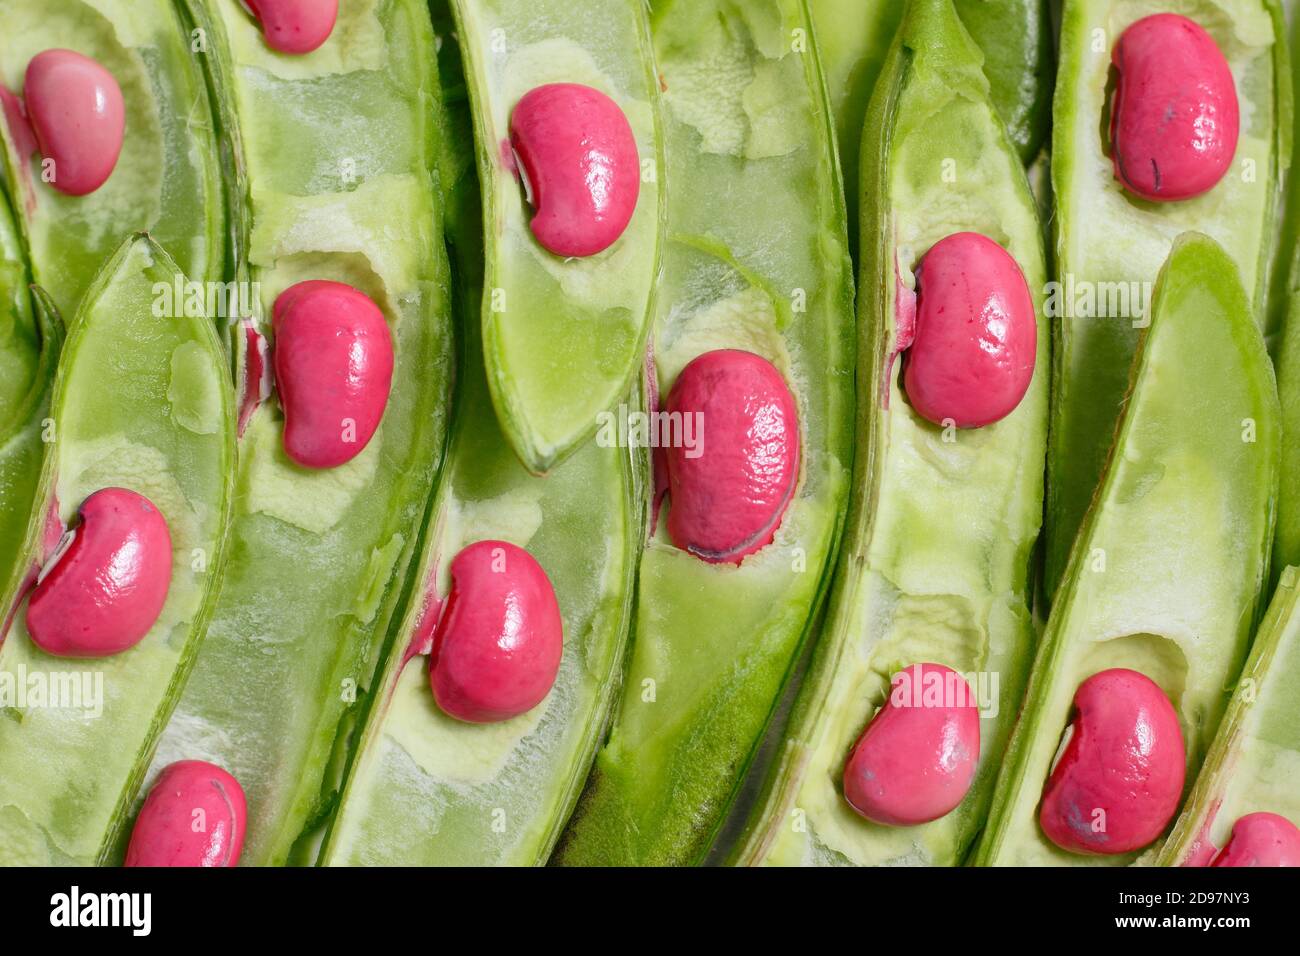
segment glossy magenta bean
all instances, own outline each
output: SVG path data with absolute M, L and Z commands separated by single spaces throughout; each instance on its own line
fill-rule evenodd
M 523 95 L 512 112 L 509 137 L 529 200 L 535 211 L 530 225 L 536 240 L 549 251 L 563 257 L 591 256 L 607 248 L 623 234 L 635 210 L 639 193 L 640 172 L 636 141 L 630 125 L 618 104 L 604 93 L 581 84 L 561 83 L 540 86 Z
M 133 829 L 125 860 L 127 867 L 233 867 L 238 863 L 246 830 L 247 812 L 245 795 L 238 781 L 221 767 L 199 760 L 187 760 L 171 764 L 164 769 L 143 803 Z
M 1129 191 L 1151 201 L 1175 201 L 1197 196 L 1214 187 L 1225 175 L 1234 157 L 1239 133 L 1239 109 L 1234 79 L 1228 64 L 1212 37 L 1197 23 L 1177 14 L 1161 13 L 1136 21 L 1122 33 L 1111 54 L 1117 76 L 1110 123 L 1112 156 L 1115 176 Z
M 430 653 L 430 684 L 439 707 L 455 719 L 476 723 L 503 721 L 533 709 L 547 696 L 558 674 L 563 648 L 562 621 L 556 595 L 544 570 L 527 551 L 504 541 L 486 540 L 471 544 L 458 553 L 451 563 L 451 589 L 436 628 Z
M 265 41 L 271 49 L 288 54 L 304 54 L 316 50 L 329 38 L 337 20 L 338 0 L 245 0 L 246 5 L 261 24 Z
M 382 312 L 368 296 L 344 283 L 311 279 L 291 286 L 277 297 L 273 310 L 275 380 L 285 415 L 284 448 L 290 458 L 307 468 L 327 468 L 341 465 L 358 455 L 371 440 L 382 418 L 389 396 L 394 365 L 393 339 Z
M 743 350 L 715 350 L 696 357 L 684 367 L 669 393 L 664 409 L 672 421 L 681 422 L 680 435 L 694 437 L 657 450 L 666 464 L 670 508 L 666 523 L 673 544 L 707 561 L 737 563 L 771 542 L 793 495 L 799 474 L 800 440 L 796 403 L 781 373 L 766 359 Z
M 28 604 L 26 623 L 33 642 L 48 654 L 66 657 L 99 657 L 118 653 L 137 644 L 150 630 L 164 607 L 172 575 L 172 545 L 166 520 L 148 498 L 123 488 L 107 488 L 90 495 L 79 508 L 79 522 L 69 529 L 47 568 L 41 574 Z
M 917 271 L 917 291 L 913 336 L 905 355 L 904 388 L 909 401 L 919 415 L 936 424 L 975 429 L 996 422 L 1016 409 L 1032 381 L 1036 359 L 1037 333 L 1033 300 L 1019 265 L 1000 245 L 978 233 L 962 232 L 944 237 L 925 254 Z
M 1185 745 L 1177 714 L 1162 688 L 1137 671 L 1116 668 L 1097 673 L 1080 684 L 1074 698 L 1075 714 L 1065 747 L 1045 787 L 1039 818 L 1044 833 L 1061 848 L 1083 854 L 1118 854 L 1140 849 L 1159 837 L 1178 808 L 1185 776 Z
M 96 191 L 113 172 L 122 149 L 125 126 L 125 109 L 121 90 L 111 73 L 94 60 L 67 49 L 50 49 L 37 54 L 27 65 L 24 86 L 27 115 L 41 155 L 54 163 L 51 185 L 64 194 L 83 195 Z
M 1300 830 L 1287 818 L 1273 813 L 1257 812 L 1240 817 L 1234 825 L 1230 839 L 1210 865 L 1214 867 L 1300 867 Z
M 936 820 L 960 805 L 972 783 L 980 752 L 979 710 L 968 682 L 953 669 L 934 663 L 918 663 L 896 673 L 891 680 L 890 697 L 865 728 L 854 747 L 845 768 L 843 782 L 845 798 L 855 811 L 873 822 L 893 826 L 910 826 Z

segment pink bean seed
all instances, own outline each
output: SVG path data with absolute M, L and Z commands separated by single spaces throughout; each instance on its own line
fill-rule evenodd
M 221 767 L 198 759 L 172 763 L 162 771 L 143 804 L 134 826 L 124 863 L 127 867 L 234 867 L 238 863 L 246 831 L 247 811 L 245 795 L 238 781 Z
M 365 448 L 380 425 L 389 397 L 394 365 L 393 339 L 382 312 L 368 296 L 343 282 L 309 280 L 292 285 L 277 297 L 273 310 L 275 379 L 286 418 L 283 439 L 286 454 L 301 466 L 320 469 L 347 463 Z
M 28 604 L 26 622 L 33 642 L 48 654 L 63 657 L 100 657 L 119 653 L 137 644 L 152 629 L 165 603 L 172 575 L 172 544 L 166 520 L 150 500 L 124 488 L 105 488 L 87 497 L 79 509 L 80 523 L 70 528 L 37 584 Z
M 567 257 L 591 256 L 609 247 L 623 234 L 634 213 L 639 193 L 640 173 L 637 146 L 630 124 L 618 104 L 604 93 L 581 84 L 561 83 L 539 86 L 523 96 L 512 111 L 509 137 L 535 213 L 530 225 L 537 242 L 555 255 Z
M 1110 130 L 1114 175 L 1128 190 L 1145 199 L 1159 202 L 1183 200 L 1201 195 L 1219 183 L 1229 169 L 1235 154 L 1239 135 L 1239 108 L 1234 78 L 1227 61 L 1212 37 L 1197 23 L 1177 14 L 1163 13 L 1142 18 L 1124 30 L 1112 52 L 1112 62 L 1118 75 L 1112 107 Z
M 913 338 L 905 354 L 904 387 L 909 401 L 918 414 L 936 425 L 976 428 L 991 424 L 1011 413 L 1020 404 L 1032 380 L 1036 361 L 1037 333 L 1033 300 L 1019 265 L 1001 246 L 977 232 L 954 233 L 936 243 L 924 256 L 918 270 Z M 900 315 L 900 337 L 907 315 Z
M 843 776 L 844 796 L 856 812 L 879 825 L 910 826 L 935 820 L 951 812 L 962 802 L 972 783 L 980 752 L 980 729 L 977 702 L 966 679 L 949 667 L 932 663 L 919 663 L 893 674 L 890 698 L 870 721 L 852 750 Z
M 430 657 L 430 684 L 439 708 L 458 720 L 475 723 L 501 722 L 529 711 L 543 701 L 556 680 L 563 651 L 563 625 L 554 590 L 544 570 L 528 552 L 505 541 L 485 540 L 469 545 L 456 555 L 450 566 L 452 586 L 434 633 Z
M 1179 720 L 1170 699 L 1156 683 L 1136 671 L 1117 668 L 1100 672 L 1085 680 L 1076 691 L 1069 739 L 1044 789 L 1039 818 L 1044 833 L 1059 847 L 1076 853 L 1104 855 L 1127 853 L 1149 845 L 1162 833 L 1179 807 L 1185 775 L 1186 753 Z
M 665 404 L 670 420 L 678 423 L 682 440 L 656 451 L 666 463 L 670 507 L 666 522 L 670 539 L 678 547 L 712 563 L 741 563 L 742 559 L 771 543 L 793 496 L 800 467 L 800 438 L 796 402 L 780 372 L 769 361 L 748 351 L 726 349 L 702 353 L 685 366 L 671 389 Z
M 115 168 L 122 149 L 125 126 L 125 109 L 121 91 L 112 74 L 96 61 L 70 50 L 50 49 L 37 54 L 27 65 L 24 87 L 27 114 L 41 155 L 54 163 L 50 185 L 68 195 L 80 196 L 93 192 L 105 183 Z
M 338 0 L 243 0 L 260 23 L 266 44 L 272 49 L 283 53 L 297 55 L 309 53 L 319 48 L 330 36 L 337 20 Z

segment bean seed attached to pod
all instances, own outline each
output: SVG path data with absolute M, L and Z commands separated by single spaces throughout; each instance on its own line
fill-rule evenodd
M 670 505 L 667 523 L 668 534 L 675 546 L 711 563 L 735 563 L 771 543 L 793 495 L 800 468 L 800 438 L 796 403 L 781 373 L 767 360 L 746 350 L 724 349 L 700 354 L 683 368 L 666 399 L 665 409 L 672 420 L 695 420 L 696 442 L 692 447 L 682 443 L 656 451 L 664 460 Z
M 529 225 L 539 244 L 556 255 L 566 257 L 591 256 L 609 247 L 623 234 L 636 208 L 640 187 L 640 170 L 636 140 L 628 121 L 619 105 L 604 93 L 582 84 L 558 83 L 536 87 L 523 96 L 513 109 L 510 124 L 510 143 L 528 200 L 536 212 Z
M 1215 867 L 1300 867 L 1300 830 L 1287 818 L 1274 813 L 1257 812 L 1242 816 L 1235 822 L 1230 839 L 1210 865 Z
M 88 496 L 79 509 L 79 522 L 69 529 L 38 580 L 27 607 L 26 623 L 33 642 L 48 654 L 63 657 L 100 657 L 119 653 L 137 644 L 152 628 L 164 607 L 172 575 L 172 544 L 166 520 L 150 500 L 124 488 L 106 488 Z
M 266 44 L 276 52 L 298 55 L 312 52 L 324 44 L 331 34 L 337 20 L 338 0 L 244 0 L 245 4 L 261 26 Z
M 27 115 L 35 141 L 42 156 L 54 163 L 50 185 L 62 193 L 77 196 L 89 194 L 102 186 L 113 172 L 121 152 L 125 128 L 125 108 L 121 90 L 112 74 L 95 60 L 67 49 L 50 49 L 37 54 L 27 65 L 24 87 Z
M 843 775 L 844 796 L 853 809 L 868 820 L 887 826 L 912 826 L 941 818 L 960 805 L 972 783 L 980 751 L 980 726 L 975 697 L 966 679 L 950 668 L 936 663 L 918 663 L 893 674 L 889 699 L 868 724 L 854 746 Z
M 1073 700 L 1075 713 L 1064 749 L 1044 789 L 1039 818 L 1044 833 L 1059 847 L 1076 853 L 1105 855 L 1127 853 L 1144 847 L 1160 836 L 1178 808 L 1185 776 L 1186 752 L 1177 714 L 1163 690 L 1146 676 L 1129 669 L 1117 668 L 1099 672 L 1081 683 Z
M 1177 14 L 1155 14 L 1136 21 L 1123 32 L 1112 51 L 1112 62 L 1117 74 L 1110 124 L 1111 149 L 1115 176 L 1128 190 L 1145 199 L 1160 202 L 1188 199 L 1206 193 L 1224 177 L 1233 159 L 1239 136 L 1239 107 L 1234 79 L 1226 59 L 1212 38 L 1198 23 Z
M 529 711 L 543 701 L 556 680 L 563 651 L 563 626 L 557 599 L 546 572 L 527 551 L 504 541 L 486 540 L 469 545 L 457 554 L 450 566 L 452 586 L 436 628 L 430 653 L 430 685 L 439 707 L 450 716 L 473 724 L 503 721 Z
M 1019 265 L 1001 246 L 981 234 L 964 232 L 946 236 L 927 251 L 918 268 L 914 328 L 910 341 L 900 340 L 899 346 L 905 348 L 904 387 L 909 402 L 922 417 L 935 424 L 969 428 L 982 427 L 1004 418 L 1017 407 L 1031 384 L 1036 360 L 1037 330 L 1033 300 Z
M 310 279 L 291 286 L 277 297 L 273 310 L 275 378 L 285 416 L 283 444 L 289 457 L 304 467 L 321 469 L 340 466 L 360 454 L 376 432 L 388 402 L 394 367 L 394 342 L 383 313 L 367 295 L 344 283 Z
M 187 760 L 171 764 L 163 769 L 143 804 L 134 826 L 124 862 L 127 867 L 233 867 L 237 865 L 243 846 L 247 820 L 246 798 L 240 783 L 221 767 L 201 760 Z

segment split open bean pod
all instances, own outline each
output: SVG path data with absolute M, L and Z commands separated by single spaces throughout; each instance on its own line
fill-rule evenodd
M 8 687 L 20 682 L 31 694 L 15 706 L 22 719 L 0 721 L 0 862 L 36 865 L 105 863 L 113 858 L 138 783 L 208 627 L 223 575 L 234 472 L 234 410 L 226 359 L 213 323 L 205 316 L 158 319 L 153 309 L 155 283 L 172 284 L 179 267 L 146 236 L 128 239 L 91 284 L 62 349 L 50 413 L 54 432 L 22 553 L 24 562 L 44 569 L 44 578 L 27 601 L 21 589 L 4 595 L 11 622 L 0 646 L 0 672 Z M 60 548 L 60 527 L 71 529 L 71 539 Z M 44 675 L 45 683 L 30 684 L 29 675 Z

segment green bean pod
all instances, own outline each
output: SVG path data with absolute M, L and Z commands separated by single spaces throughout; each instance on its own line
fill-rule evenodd
M 233 275 L 252 281 L 250 311 L 259 330 L 269 333 L 271 306 L 280 292 L 300 280 L 329 279 L 354 285 L 380 306 L 393 336 L 395 363 L 391 391 L 380 427 L 362 453 L 335 469 L 307 470 L 291 461 L 282 448 L 283 412 L 274 398 L 257 406 L 240 438 L 232 559 L 210 633 L 150 773 L 177 759 L 207 759 L 236 776 L 247 795 L 250 817 L 241 863 L 261 865 L 313 859 L 312 831 L 327 818 L 335 799 L 346 742 L 387 644 L 445 444 L 451 372 L 449 282 L 435 169 L 442 133 L 433 37 L 427 8 L 417 0 L 354 0 L 342 6 L 330 40 L 310 54 L 287 58 L 268 49 L 256 24 L 236 2 L 193 0 L 186 13 L 206 42 L 202 55 L 224 130 L 238 133 L 226 157 L 236 213 L 247 220 L 231 227 L 232 244 L 246 256 Z M 248 355 L 236 324 L 241 389 L 248 390 Z
M 1300 614 L 1296 614 L 1300 568 L 1285 568 L 1267 613 L 1252 644 L 1250 656 L 1235 687 L 1231 701 L 1182 812 L 1159 855 L 1158 864 L 1173 866 L 1206 862 L 1206 857 L 1224 846 L 1236 820 L 1248 813 L 1267 812 L 1284 816 L 1294 823 L 1300 819 L 1300 795 L 1293 784 L 1300 775 L 1300 723 L 1295 712 L 1295 688 L 1300 685 Z
M 459 64 L 458 46 L 446 39 L 439 50 L 449 118 L 448 154 L 442 164 L 463 355 L 453 435 L 413 581 L 415 588 L 371 700 L 320 859 L 325 865 L 537 865 L 545 862 L 581 788 L 620 683 L 644 516 L 641 453 L 590 441 L 543 478 L 532 476 L 521 464 L 497 422 L 484 373 L 479 323 L 482 274 L 479 198 L 467 101 L 450 98 Z M 427 658 L 411 644 L 441 608 L 447 592 L 447 564 L 465 545 L 487 538 L 515 542 L 539 560 L 555 589 L 563 620 L 564 656 L 555 686 L 546 700 L 532 711 L 499 724 L 467 725 L 443 714 L 432 699 Z M 434 5 L 435 31 L 450 30 L 449 13 Z
M 656 4 L 652 26 L 664 93 L 670 197 L 668 237 L 654 336 L 654 369 L 660 395 L 667 395 L 680 370 L 697 355 L 718 348 L 740 348 L 762 355 L 781 371 L 797 402 L 803 456 L 798 487 L 772 543 L 735 566 L 709 564 L 669 543 L 662 514 L 641 558 L 632 658 L 620 710 L 556 858 L 564 864 L 666 864 L 698 862 L 704 857 L 730 808 L 820 608 L 842 526 L 851 442 L 852 277 L 828 101 L 803 0 L 718 1 Z
M 984 71 L 990 82 L 990 95 L 1024 164 L 1036 160 L 1048 136 L 1054 62 L 1053 39 L 1047 0 L 956 0 L 957 11 L 972 38 L 984 51 Z M 907 4 L 900 0 L 808 0 L 832 108 L 844 182 L 850 186 L 846 193 L 851 248 L 857 261 L 858 168 L 861 131 L 869 100 Z
M 913 0 L 880 77 L 862 133 L 862 198 L 857 445 L 849 524 L 825 625 L 780 744 L 781 749 L 733 859 L 742 864 L 810 865 L 959 864 L 983 823 L 998 765 L 1026 680 L 1034 646 L 1031 563 L 1041 521 L 1047 416 L 1048 332 L 1041 309 L 1045 266 L 1041 229 L 1023 169 L 990 97 L 979 54 L 949 0 Z M 936 241 L 960 231 L 978 232 L 1001 242 L 1023 271 L 1037 314 L 1037 361 L 1029 390 L 1011 415 L 979 430 L 944 428 L 921 419 L 903 392 L 897 357 L 899 280 L 911 284 L 919 259 Z M 893 673 L 921 662 L 940 663 L 966 676 L 982 711 L 979 759 L 972 784 L 959 806 L 941 818 L 918 826 L 891 828 L 857 815 L 841 794 L 845 762 L 863 728 L 888 697 Z
M 1278 246 L 1273 299 L 1275 307 L 1277 337 L 1274 353 L 1285 436 L 1300 435 L 1300 186 L 1292 175 L 1289 185 L 1287 212 Z M 1300 564 L 1300 442 L 1288 441 L 1283 443 L 1277 529 L 1273 552 L 1273 581 L 1277 581 L 1286 567 Z M 1290 5 L 1292 50 L 1300 50 L 1300 12 Z M 1292 139 L 1293 150 L 1300 150 L 1300 128 Z M 1296 92 L 1300 97 L 1300 74 L 1295 78 Z M 1300 109 L 1294 112 L 1296 126 L 1300 127 Z
M 489 387 L 504 432 L 525 465 L 535 473 L 544 473 L 596 433 L 598 415 L 623 399 L 642 363 L 659 265 L 665 201 L 660 185 L 663 160 L 658 97 L 644 3 L 639 0 L 593 0 L 582 5 L 563 0 L 455 0 L 453 6 L 473 110 L 483 204 L 485 259 L 482 342 Z M 637 205 L 625 233 L 605 251 L 583 258 L 561 258 L 544 249 L 529 231 L 530 208 L 509 156 L 511 112 L 522 95 L 545 83 L 581 83 L 609 95 L 623 111 L 635 136 L 642 171 Z
M 123 94 L 126 122 L 122 151 L 110 178 L 90 195 L 65 196 L 44 180 L 41 157 L 18 157 L 12 133 L 3 120 L 6 175 L 30 252 L 32 274 L 64 315 L 72 315 L 84 291 L 127 232 L 146 229 L 175 258 L 183 274 L 197 283 L 219 281 L 226 268 L 226 250 L 222 231 L 226 216 L 215 130 L 202 68 L 190 50 L 196 39 L 186 31 L 175 4 L 165 0 L 0 0 L 0 83 L 19 93 L 27 65 L 35 55 L 49 48 L 68 48 L 94 59 L 112 74 Z
M 1048 0 L 954 0 L 957 12 L 969 34 L 983 52 L 983 70 L 989 81 L 991 101 L 1007 128 L 1008 137 L 1025 165 L 1034 162 L 1047 140 L 1051 123 L 1051 102 L 1055 63 L 1052 26 Z
M 1022 710 L 997 782 L 993 805 L 974 860 L 981 865 L 1119 865 L 1152 858 L 1159 845 L 1124 854 L 1081 856 L 1058 848 L 1040 830 L 1037 810 L 1081 681 L 1105 669 L 1125 668 L 1141 672 L 1170 698 L 1182 731 L 1188 780 L 1199 770 L 1247 651 L 1266 581 L 1276 502 L 1281 437 L 1276 386 L 1252 302 L 1230 254 L 1208 237 L 1193 233 L 1178 238 L 1156 284 L 1150 323 L 1138 350 L 1120 424 L 1101 486 L 1081 528 L 1036 658 Z
M 148 497 L 168 522 L 173 550 L 171 584 L 160 616 L 140 643 L 116 655 L 88 660 L 50 656 L 35 646 L 27 631 L 22 588 L 6 593 L 4 608 L 16 611 L 0 650 L 0 686 L 8 698 L 0 712 L 0 865 L 93 865 L 109 861 L 163 726 L 180 694 L 214 608 L 227 552 L 227 528 L 233 492 L 234 410 L 224 351 L 209 317 L 158 313 L 156 288 L 172 284 L 180 273 L 171 258 L 147 236 L 128 238 L 86 291 L 62 351 L 51 404 L 52 436 L 22 553 L 24 566 L 40 566 L 50 557 L 46 516 L 55 515 L 67 524 L 88 495 L 107 487 L 125 488 Z
M 1045 584 L 1049 599 L 1062 577 L 1070 549 L 1101 476 L 1122 405 L 1130 363 L 1147 316 L 1152 284 L 1174 238 L 1189 229 L 1210 235 L 1233 255 L 1258 322 L 1263 325 L 1281 179 L 1290 160 L 1292 82 L 1279 0 L 1198 0 L 1179 9 L 1209 32 L 1231 67 L 1243 120 L 1233 163 L 1219 185 L 1194 199 L 1152 204 L 1123 190 L 1113 173 L 1107 129 L 1112 48 L 1126 26 L 1154 10 L 1141 0 L 1065 0 L 1054 111 L 1052 184 L 1056 199 L 1056 281 L 1049 295 L 1049 311 L 1055 323 L 1053 406 L 1049 454 Z

